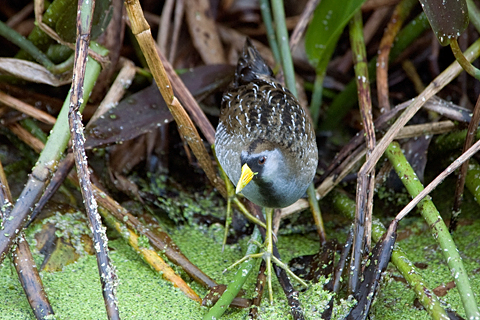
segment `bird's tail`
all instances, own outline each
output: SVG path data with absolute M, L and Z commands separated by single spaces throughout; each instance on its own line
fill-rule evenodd
M 238 61 L 237 68 L 235 76 L 235 83 L 238 85 L 248 83 L 254 80 L 261 78 L 266 78 L 264 76 L 273 77 L 273 73 L 270 67 L 268 66 L 263 58 L 253 44 L 249 38 L 247 38 L 244 47 L 243 52 L 240 57 Z

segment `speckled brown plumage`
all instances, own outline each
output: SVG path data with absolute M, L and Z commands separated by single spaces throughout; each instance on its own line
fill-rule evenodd
M 273 78 L 273 73 L 248 39 L 243 52 L 239 60 L 234 82 L 224 94 L 219 124 L 217 128 L 215 147 L 217 158 L 228 176 L 235 185 L 240 177 L 242 164 L 247 162 L 254 172 L 259 172 L 242 192 L 252 202 L 265 207 L 286 207 L 302 196 L 314 176 L 318 160 L 318 155 L 314 131 L 310 119 L 291 92 Z M 257 159 L 266 158 L 266 163 L 260 165 Z

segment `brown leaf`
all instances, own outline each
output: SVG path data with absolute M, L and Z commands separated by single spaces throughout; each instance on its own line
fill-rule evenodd
M 186 8 L 186 16 L 190 32 L 194 45 L 198 51 L 203 61 L 207 64 L 222 64 L 226 62 L 222 45 L 217 31 L 217 27 L 210 8 L 210 1 L 206 0 L 193 0 L 187 2 Z
M 36 63 L 19 59 L 11 58 L 0 58 L 0 72 L 4 73 L 32 82 L 47 84 L 56 87 L 67 84 L 71 82 L 72 77 L 70 72 L 59 75 L 54 75 L 48 70 L 44 67 Z

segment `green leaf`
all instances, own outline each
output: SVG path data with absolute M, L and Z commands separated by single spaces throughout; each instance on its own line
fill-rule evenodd
M 76 31 L 77 6 L 78 1 L 72 1 L 57 21 L 55 29 L 58 34 L 64 41 L 72 43 L 76 41 Z M 92 23 L 91 40 L 96 39 L 99 35 L 103 33 L 111 18 L 113 12 L 113 8 L 111 4 L 111 0 L 96 0 Z
M 317 7 L 312 20 L 307 30 L 305 44 L 307 56 L 310 62 L 316 69 L 317 74 L 321 74 L 325 73 L 328 63 L 335 48 L 335 46 L 344 28 L 356 11 L 363 4 L 365 0 L 322 0 Z
M 419 0 L 433 30 L 441 44 L 445 46 L 449 44 L 451 38 L 458 38 L 468 25 L 469 20 L 468 15 L 468 10 L 466 0 Z

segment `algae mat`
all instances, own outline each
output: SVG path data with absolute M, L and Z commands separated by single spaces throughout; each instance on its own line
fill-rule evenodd
M 177 289 L 163 280 L 161 276 L 145 265 L 135 252 L 120 239 L 109 242 L 112 260 L 116 266 L 120 284 L 118 291 L 119 306 L 122 319 L 201 319 L 207 310 L 188 299 Z M 56 314 L 56 319 L 106 319 L 95 257 L 86 255 L 75 263 L 67 266 L 60 272 L 51 273 L 45 272 L 41 273 L 46 290 Z M 243 256 L 248 239 L 244 239 L 238 244 L 227 246 L 225 253 L 221 252 L 222 227 L 215 225 L 209 228 L 195 228 L 186 227 L 173 232 L 172 236 L 188 257 L 219 283 L 227 283 L 233 277 L 233 273 L 222 274 L 223 269 Z M 375 303 L 370 319 L 429 319 L 428 313 L 414 306 L 415 294 L 402 282 L 395 279 L 398 274 L 394 268 L 390 267 Z M 433 239 L 426 231 L 400 242 L 413 263 L 424 263 L 427 267 L 421 271 L 430 288 L 434 288 L 451 280 L 450 273 Z M 8 259 L 0 267 L 0 319 L 34 319 L 13 267 Z M 478 246 L 478 233 L 480 229 L 480 220 L 466 226 L 461 226 L 455 234 L 454 238 L 462 255 L 467 271 L 471 276 L 472 286 L 479 298 L 480 278 L 475 276 L 480 270 L 480 250 Z M 290 235 L 280 237 L 279 249 L 285 262 L 297 255 L 316 253 L 318 246 L 314 233 L 308 236 Z M 300 295 L 307 319 L 319 319 L 323 308 L 328 300 L 329 294 L 321 290 L 321 285 L 313 286 Z M 265 305 L 261 308 L 261 319 L 290 319 L 286 303 L 279 285 L 274 282 L 274 295 L 277 297 L 273 306 Z M 460 315 L 464 315 L 456 288 L 448 291 L 447 295 L 441 298 L 450 309 L 457 310 Z M 233 309 L 224 314 L 224 319 L 245 319 L 247 311 Z M 255 280 L 252 279 L 246 283 L 247 296 L 251 296 Z M 193 288 L 201 295 L 205 295 L 205 290 L 192 283 Z M 337 316 L 341 318 L 342 308 L 338 307 Z M 36 256 L 36 261 L 39 265 L 42 257 Z

